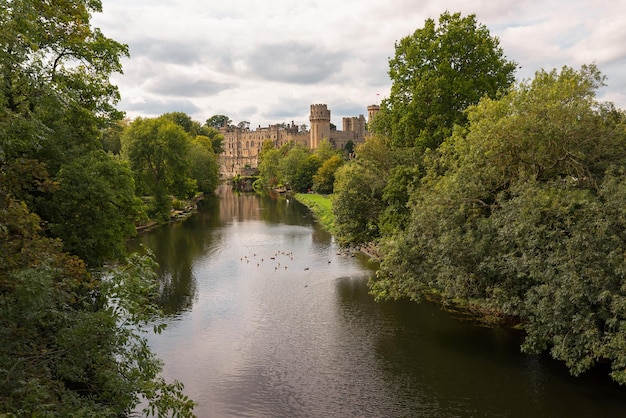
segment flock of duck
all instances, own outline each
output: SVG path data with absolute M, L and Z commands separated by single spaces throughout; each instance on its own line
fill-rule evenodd
M 274 271 L 276 271 L 280 269 L 284 270 L 288 270 L 288 262 L 294 260 L 294 256 L 292 251 L 285 251 L 279 250 L 267 257 L 256 253 L 252 253 L 251 256 L 244 255 L 240 258 L 240 262 L 248 264 L 252 263 L 252 265 L 256 264 L 256 267 L 260 267 L 268 264 L 273 265 Z M 307 267 L 304 267 L 304 271 L 307 271 L 311 268 Z M 327 263 L 332 263 L 329 259 Z

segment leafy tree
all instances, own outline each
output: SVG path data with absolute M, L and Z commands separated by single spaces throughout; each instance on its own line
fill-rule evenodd
M 156 201 L 152 210 L 155 216 L 165 218 L 169 215 L 170 205 L 169 195 L 185 198 L 190 197 L 195 191 L 196 186 L 189 176 L 187 159 L 190 142 L 188 134 L 179 126 L 166 117 L 148 119 L 138 118 L 133 121 L 123 135 L 123 151 L 132 169 L 140 192 L 154 196 Z
M 398 165 L 392 169 L 388 178 L 387 183 L 383 191 L 382 200 L 387 205 L 380 217 L 380 226 L 382 235 L 387 236 L 392 236 L 396 231 L 404 229 L 410 221 L 409 197 L 414 189 L 419 187 L 419 183 L 423 174 L 418 165 Z
M 108 127 L 104 129 L 101 139 L 102 147 L 103 151 L 109 152 L 115 155 L 120 155 L 122 146 L 121 141 L 121 137 L 125 128 L 131 123 L 127 118 L 123 120 L 117 121 L 112 122 Z
M 315 155 L 309 155 L 297 168 L 295 174 L 291 178 L 290 185 L 293 190 L 297 192 L 306 192 L 313 188 L 313 178 L 318 171 L 321 165 L 320 159 Z
M 219 179 L 219 165 L 217 157 L 213 151 L 211 139 L 205 136 L 196 136 L 191 142 L 188 159 L 190 168 L 190 175 L 197 183 L 199 191 L 206 193 L 211 193 L 216 189 Z
M 314 150 L 314 154 L 318 157 L 321 162 L 323 162 L 332 157 L 338 153 L 334 148 L 328 139 L 322 139 L 319 144 L 317 148 Z
M 522 349 L 535 353 L 549 350 L 554 358 L 563 360 L 573 374 L 580 374 L 599 362 L 611 363 L 613 379 L 626 384 L 623 331 L 626 327 L 623 256 L 626 246 L 624 204 L 626 196 L 623 169 L 626 162 L 626 117 L 609 103 L 595 101 L 595 92 L 602 84 L 603 78 L 595 66 L 584 66 L 578 71 L 565 67 L 560 71 L 538 72 L 532 82 L 523 83 L 498 100 L 486 98 L 468 110 L 469 128 L 459 129 L 426 162 L 426 175 L 410 197 L 411 215 L 408 225 L 387 240 L 380 272 L 372 282 L 372 291 L 380 298 L 421 298 L 424 293 L 436 294 L 446 302 L 461 299 L 479 305 L 481 309 L 520 318 L 527 333 Z
M 199 131 L 199 135 L 204 136 L 210 139 L 212 148 L 215 154 L 218 155 L 224 152 L 223 146 L 224 136 L 216 129 L 212 127 L 203 126 Z
M 337 170 L 335 174 L 334 194 L 332 196 L 332 211 L 335 217 L 335 226 L 338 240 L 341 245 L 360 245 L 376 240 L 379 236 L 378 219 L 384 208 L 382 202 L 382 192 L 385 185 L 385 181 L 378 172 L 361 164 L 352 163 L 344 165 Z
M 275 148 L 272 140 L 265 140 L 262 145 L 262 147 L 258 158 L 259 180 L 264 188 L 270 188 L 282 183 L 282 179 L 279 168 L 282 157 L 282 154 L 280 150 Z
M 193 121 L 190 116 L 183 112 L 172 112 L 161 115 L 161 117 L 169 119 L 177 125 L 183 128 L 186 132 L 192 136 L 198 135 L 199 123 Z
M 294 191 L 305 192 L 312 187 L 313 182 L 312 178 L 317 171 L 320 165 L 319 158 L 311 154 L 310 150 L 304 148 L 300 146 L 294 146 L 289 149 L 285 155 L 280 161 L 280 166 L 279 168 L 281 175 Z
M 101 150 L 93 152 L 62 166 L 57 177 L 59 188 L 51 195 L 45 194 L 38 205 L 48 220 L 48 228 L 52 235 L 62 239 L 64 249 L 78 256 L 90 265 L 99 265 L 108 260 L 118 259 L 126 255 L 125 240 L 135 234 L 135 222 L 142 218 L 142 203 L 136 196 L 132 174 L 127 164 L 119 159 L 114 159 Z
M 0 382 L 0 416 L 123 416 L 131 414 L 141 397 L 147 399 L 152 412 L 162 415 L 191 416 L 193 404 L 181 393 L 181 383 L 167 384 L 160 375 L 160 363 L 150 351 L 141 331 L 157 312 L 151 302 L 158 287 L 155 281 L 153 261 L 148 257 L 135 256 L 100 275 L 88 270 L 84 261 L 66 250 L 81 254 L 94 266 L 106 258 L 120 256 L 124 238 L 134 232 L 131 222 L 138 213 L 128 166 L 103 152 L 102 131 L 114 125 L 123 115 L 114 107 L 119 99 L 118 89 L 108 79 L 113 72 L 121 72 L 120 58 L 129 54 L 127 46 L 107 38 L 97 29 L 90 26 L 91 14 L 102 10 L 99 0 L 82 1 L 0 0 L 0 183 Z M 64 236 L 68 244 L 50 235 Z
M 445 11 L 439 18 L 438 24 L 432 19 L 426 20 L 424 27 L 416 30 L 413 34 L 402 39 L 395 46 L 395 57 L 389 60 L 389 74 L 392 81 L 390 96 L 382 101 L 380 112 L 372 122 L 371 130 L 389 137 L 394 146 L 404 147 L 435 148 L 450 135 L 455 124 L 466 125 L 466 117 L 463 112 L 469 105 L 476 104 L 484 96 L 494 98 L 512 84 L 516 64 L 505 59 L 497 38 L 491 36 L 487 28 L 476 21 L 475 15 L 461 17 L 460 13 L 451 14 Z
M 319 193 L 325 194 L 329 194 L 333 193 L 333 190 L 336 172 L 343 163 L 342 158 L 337 155 L 334 155 L 324 161 L 321 166 L 313 177 L 313 190 Z
M 142 396 L 149 401 L 148 409 L 163 416 L 170 415 L 191 416 L 194 403 L 183 394 L 180 382 L 166 383 L 160 375 L 161 365 L 150 351 L 143 335 L 147 322 L 155 319 L 159 312 L 153 303 L 158 290 L 153 261 L 149 257 L 134 256 L 101 278 L 90 273 L 82 260 L 63 251 L 61 241 L 42 236 L 39 217 L 28 211 L 26 204 L 12 197 L 3 173 L 0 177 L 0 252 L 0 380 L 0 415 L 15 416 L 119 416 L 131 414 Z
M 358 145 L 355 153 L 357 158 L 338 169 L 335 173 L 333 204 L 333 212 L 335 216 L 336 233 L 340 244 L 346 245 L 354 244 L 358 245 L 377 240 L 380 236 L 380 219 L 385 207 L 383 199 L 383 193 L 389 174 L 396 163 L 395 158 L 385 140 L 380 136 L 376 135 L 367 138 L 365 143 Z
M 206 126 L 211 127 L 216 129 L 229 127 L 232 123 L 232 120 L 228 117 L 224 115 L 214 115 L 212 116 L 206 120 Z

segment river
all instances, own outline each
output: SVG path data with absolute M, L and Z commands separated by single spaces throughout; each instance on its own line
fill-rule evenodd
M 626 417 L 626 388 L 618 387 L 596 372 L 577 378 L 571 377 L 563 365 L 544 357 L 523 355 L 519 350 L 520 335 L 504 329 L 481 327 L 456 317 L 429 303 L 418 304 L 405 301 L 375 302 L 368 293 L 367 280 L 375 270 L 365 257 L 342 254 L 331 236 L 320 227 L 305 207 L 292 199 L 233 193 L 227 188 L 219 188 L 218 198 L 203 200 L 199 212 L 183 222 L 168 225 L 139 236 L 130 246 L 145 245 L 153 250 L 161 267 L 162 301 L 168 327 L 161 335 L 149 335 L 149 344 L 163 361 L 166 380 L 178 379 L 185 384 L 185 393 L 197 402 L 197 417 Z

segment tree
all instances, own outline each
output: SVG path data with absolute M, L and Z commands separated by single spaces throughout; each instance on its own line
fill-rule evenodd
M 140 192 L 153 196 L 155 200 L 152 210 L 154 216 L 165 218 L 169 216 L 170 204 L 169 194 L 183 199 L 190 197 L 195 191 L 196 186 L 189 175 L 187 160 L 190 141 L 188 134 L 179 126 L 166 117 L 148 119 L 136 118 L 123 135 L 123 153 L 130 163 Z
M 261 150 L 258 157 L 259 180 L 263 187 L 268 188 L 274 187 L 282 183 L 282 179 L 279 168 L 282 157 L 282 154 L 280 150 L 275 148 L 273 141 L 268 139 L 263 142 Z
M 151 411 L 163 415 L 191 416 L 192 403 L 182 393 L 181 383 L 167 384 L 160 375 L 160 363 L 149 350 L 146 340 L 140 334 L 157 312 L 152 301 L 158 287 L 155 281 L 154 264 L 150 257 L 134 256 L 101 274 L 88 270 L 85 261 L 67 252 L 82 253 L 92 266 L 121 253 L 124 238 L 130 236 L 137 202 L 132 193 L 132 184 L 127 165 L 103 152 L 102 132 L 123 118 L 115 106 L 119 98 L 117 87 L 111 84 L 110 74 L 121 71 L 121 58 L 128 55 L 127 46 L 107 38 L 97 29 L 90 26 L 91 14 L 101 10 L 100 0 L 77 1 L 0 0 L 0 193 L 0 382 L 0 416 L 124 416 L 131 413 L 142 397 L 148 400 Z M 53 235 L 63 235 L 68 244 Z
M 91 274 L 81 260 L 62 251 L 62 242 L 41 236 L 40 219 L 28 210 L 25 204 L 16 200 L 4 189 L 0 189 L 0 224 L 7 227 L 0 229 L 0 377 L 0 414 L 10 416 L 123 416 L 131 413 L 143 395 L 149 402 L 148 409 L 163 415 L 192 416 L 193 403 L 182 392 L 182 385 L 177 382 L 167 384 L 160 375 L 161 365 L 151 352 L 143 335 L 147 323 L 160 313 L 153 303 L 158 290 L 153 259 L 136 255 L 107 273 L 106 281 Z
M 206 122 L 206 126 L 211 127 L 217 129 L 230 127 L 232 123 L 232 120 L 228 117 L 224 115 L 214 115 L 207 119 Z
M 497 94 L 505 91 L 513 83 L 516 64 L 505 59 L 497 38 L 491 36 L 487 28 L 476 21 L 475 14 L 462 18 L 460 13 L 452 14 L 445 12 L 439 17 L 438 26 L 433 19 L 426 20 L 424 27 L 416 30 L 413 34 L 402 39 L 395 46 L 395 57 L 389 60 L 389 74 L 392 81 L 390 96 L 382 101 L 380 112 L 372 122 L 371 131 L 390 137 L 394 146 L 404 147 L 435 148 L 450 135 L 455 124 L 466 125 L 466 117 L 463 112 L 469 105 L 476 104 L 484 96 L 495 98 Z
M 45 194 L 38 205 L 48 221 L 48 230 L 54 236 L 63 239 L 63 249 L 77 255 L 90 266 L 100 266 L 103 262 L 122 258 L 126 255 L 125 240 L 135 234 L 135 223 L 143 218 L 142 202 L 136 197 L 132 174 L 126 162 L 111 157 L 101 150 L 93 152 L 62 166 L 56 179 L 59 185 L 58 190 L 51 194 Z
M 328 139 L 322 139 L 317 147 L 314 151 L 314 153 L 319 159 L 322 163 L 333 156 L 338 154 L 338 151 L 334 149 L 334 148 Z
M 359 163 L 351 163 L 342 166 L 335 173 L 334 193 L 332 197 L 332 211 L 335 217 L 335 224 L 338 242 L 342 245 L 361 245 L 375 240 L 379 237 L 378 218 L 383 209 L 382 200 L 382 191 L 386 182 L 378 172 Z
M 595 91 L 603 84 L 603 78 L 595 66 L 584 66 L 578 71 L 565 67 L 560 71 L 538 72 L 532 82 L 522 83 L 498 100 L 486 98 L 468 109 L 469 128 L 456 130 L 426 162 L 425 176 L 410 197 L 411 218 L 407 226 L 386 240 L 380 272 L 372 282 L 372 291 L 380 298 L 410 298 L 418 300 L 426 293 L 435 294 L 446 303 L 457 300 L 470 301 L 482 310 L 518 318 L 527 333 L 522 349 L 533 354 L 548 350 L 554 358 L 564 361 L 572 373 L 577 375 L 602 362 L 611 364 L 613 379 L 626 384 L 625 365 L 626 294 L 624 290 L 626 185 L 622 171 L 626 163 L 626 116 L 609 104 L 595 101 Z
M 317 193 L 326 194 L 332 194 L 335 180 L 335 173 L 343 163 L 342 158 L 337 155 L 334 155 L 324 161 L 313 178 L 313 188 Z
M 304 148 L 300 146 L 292 146 L 280 161 L 280 166 L 279 168 L 281 175 L 294 191 L 305 192 L 312 187 L 313 182 L 312 178 L 317 171 L 321 163 L 317 157 L 311 154 L 310 150 Z
M 213 193 L 218 185 L 219 179 L 219 165 L 217 156 L 213 151 L 212 144 L 210 138 L 203 136 L 196 136 L 191 142 L 188 159 L 189 160 L 190 172 L 191 177 L 196 180 L 198 186 L 198 190 L 204 193 Z

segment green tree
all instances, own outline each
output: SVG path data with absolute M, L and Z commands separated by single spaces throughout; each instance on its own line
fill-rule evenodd
M 131 414 L 142 396 L 149 401 L 148 409 L 162 415 L 192 416 L 193 403 L 182 392 L 182 386 L 179 382 L 166 383 L 160 375 L 161 365 L 150 351 L 144 336 L 148 321 L 154 321 L 159 312 L 153 302 L 158 291 L 154 262 L 148 257 L 135 256 L 97 277 L 88 271 L 83 261 L 63 251 L 61 240 L 42 237 L 39 217 L 29 211 L 25 203 L 14 198 L 10 192 L 5 173 L 0 173 L 0 252 L 0 381 L 0 416 L 121 416 Z
M 91 15 L 102 8 L 99 0 L 82 1 L 0 0 L 0 192 L 0 382 L 0 416 L 121 416 L 130 415 L 142 396 L 149 401 L 149 408 L 161 415 L 190 416 L 193 405 L 181 392 L 182 384 L 167 384 L 160 375 L 160 363 L 150 351 L 141 331 L 157 311 L 151 302 L 158 287 L 153 273 L 154 265 L 150 258 L 135 256 L 102 275 L 89 271 L 84 261 L 65 251 L 80 252 L 95 266 L 106 257 L 120 255 L 123 238 L 131 234 L 131 221 L 138 213 L 127 166 L 103 152 L 101 133 L 123 117 L 114 107 L 119 99 L 118 89 L 108 79 L 113 72 L 121 72 L 120 58 L 129 54 L 127 46 L 107 38 L 97 29 L 90 26 Z M 80 234 L 87 248 L 79 248 L 77 230 L 82 227 Z M 67 244 L 51 235 L 62 235 L 69 240 Z M 84 220 L 92 215 L 91 224 Z
M 335 177 L 335 173 L 343 163 L 342 157 L 334 155 L 324 161 L 313 178 L 313 189 L 318 193 L 325 194 L 329 194 L 333 193 Z
M 294 191 L 305 192 L 312 187 L 313 182 L 312 178 L 317 171 L 320 165 L 320 160 L 316 156 L 312 155 L 311 151 L 298 145 L 292 146 L 280 161 L 279 171 L 281 175 Z
M 333 204 L 333 210 L 338 240 L 342 245 L 354 244 L 358 245 L 377 240 L 380 236 L 380 217 L 386 208 L 383 199 L 383 191 L 390 173 L 396 163 L 396 158 L 384 138 L 378 135 L 367 137 L 365 142 L 357 146 L 355 153 L 356 158 L 339 168 L 335 173 Z
M 314 153 L 319 159 L 322 163 L 333 156 L 338 154 L 337 150 L 335 150 L 331 143 L 330 143 L 328 139 L 322 139 L 317 147 L 314 151 Z
M 282 154 L 280 150 L 275 148 L 272 140 L 265 140 L 262 145 L 262 147 L 258 158 L 259 180 L 262 186 L 267 189 L 274 187 L 282 183 L 282 179 L 279 168 L 282 157 Z
M 338 242 L 342 245 L 360 245 L 376 240 L 379 236 L 378 219 L 384 208 L 382 201 L 382 192 L 386 182 L 377 171 L 357 163 L 350 163 L 342 166 L 335 173 L 334 193 L 331 198 L 333 215 L 335 216 L 335 226 Z
M 205 125 L 216 129 L 230 127 L 232 123 L 232 121 L 228 116 L 222 115 L 214 115 L 207 119 Z
M 219 179 L 219 166 L 218 159 L 212 147 L 212 143 L 209 137 L 203 136 L 196 136 L 191 142 L 188 158 L 190 169 L 190 175 L 197 182 L 198 190 L 204 193 L 213 193 L 218 185 Z
M 371 130 L 389 137 L 394 146 L 404 147 L 435 148 L 450 135 L 455 124 L 466 125 L 466 117 L 463 112 L 469 105 L 476 104 L 484 96 L 494 98 L 509 87 L 514 80 L 515 63 L 506 60 L 497 38 L 490 35 L 489 30 L 477 22 L 474 14 L 462 18 L 460 13 L 451 14 L 445 11 L 439 18 L 438 24 L 432 19 L 426 20 L 424 27 L 416 30 L 413 34 L 402 39 L 395 46 L 395 57 L 389 60 L 389 74 L 392 81 L 390 96 L 382 101 L 380 112 L 372 122 Z
M 613 379 L 626 384 L 623 331 L 625 327 L 624 258 L 626 243 L 624 228 L 625 187 L 623 169 L 626 162 L 626 116 L 608 103 L 596 102 L 594 93 L 603 83 L 603 78 L 595 66 L 584 66 L 578 71 L 565 67 L 560 71 L 538 72 L 532 82 L 522 83 L 499 100 L 486 98 L 468 110 L 469 128 L 459 129 L 426 160 L 426 175 L 410 197 L 411 215 L 409 224 L 387 240 L 380 272 L 372 282 L 372 291 L 380 298 L 410 298 L 418 300 L 426 293 L 438 295 L 445 302 L 463 299 L 493 312 L 520 318 L 527 334 L 523 349 L 534 354 L 548 349 L 554 358 L 563 360 L 573 374 L 578 374 L 601 362 L 611 363 Z
M 117 121 L 113 121 L 108 127 L 104 129 L 101 137 L 102 149 L 115 155 L 120 155 L 122 146 L 121 141 L 121 137 L 125 128 L 129 125 L 130 121 L 127 119 Z
M 187 133 L 178 125 L 173 122 L 167 117 L 145 119 L 139 117 L 133 121 L 123 135 L 123 154 L 129 161 L 140 192 L 155 197 L 152 215 L 162 218 L 168 217 L 171 204 L 169 195 L 184 198 L 192 196 L 195 191 L 196 186 L 190 177 L 188 161 L 188 151 L 191 142 Z
M 408 225 L 410 218 L 409 198 L 413 190 L 418 187 L 423 174 L 418 165 L 398 165 L 392 169 L 387 180 L 387 183 L 383 191 L 382 199 L 386 206 L 385 210 L 380 217 L 380 228 L 382 236 L 391 236 L 399 230 L 403 230 Z
M 135 234 L 135 222 L 141 220 L 143 214 L 141 201 L 136 197 L 132 173 L 125 162 L 111 157 L 101 150 L 93 152 L 62 166 L 56 179 L 59 186 L 58 190 L 51 194 L 45 194 L 38 205 L 46 216 L 49 232 L 63 240 L 63 248 L 73 254 L 77 255 L 90 265 L 99 265 L 106 261 L 122 258 L 126 254 L 125 240 Z

